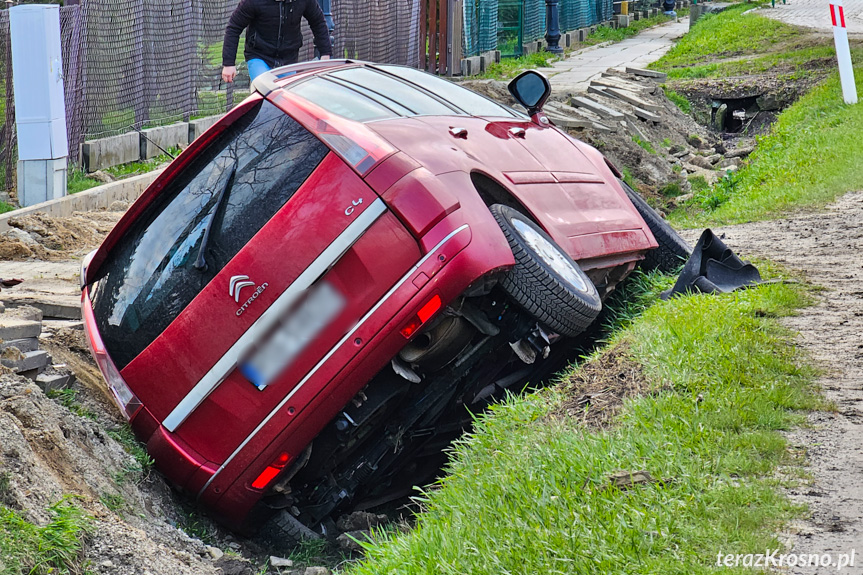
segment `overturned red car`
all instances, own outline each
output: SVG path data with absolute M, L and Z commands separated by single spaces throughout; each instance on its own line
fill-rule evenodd
M 596 150 L 553 127 L 541 111 L 551 89 L 543 76 L 530 71 L 512 81 L 510 91 L 529 111 L 525 115 L 447 81 L 410 68 L 334 59 L 279 68 L 256 79 L 253 94 L 183 152 L 139 198 L 82 268 L 83 316 L 92 351 L 113 395 L 165 477 L 237 531 L 276 530 L 291 538 L 327 533 L 334 512 L 368 508 L 407 493 L 412 483 L 438 470 L 443 449 L 483 407 L 540 376 L 555 348 L 583 332 L 599 314 L 603 298 L 639 264 L 672 268 L 688 249 L 681 239 L 624 184 L 615 168 Z

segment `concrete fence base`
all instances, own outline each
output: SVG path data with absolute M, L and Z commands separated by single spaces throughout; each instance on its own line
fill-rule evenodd
M 163 153 L 160 147 L 166 150 L 180 146 L 185 147 L 221 118 L 221 114 L 196 120 L 173 124 L 115 136 L 86 141 L 81 144 L 79 152 L 79 163 L 84 171 L 91 172 L 126 163 L 150 159 Z

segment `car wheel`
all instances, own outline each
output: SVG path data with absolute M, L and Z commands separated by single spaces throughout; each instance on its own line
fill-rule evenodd
M 287 547 L 294 546 L 308 540 L 320 539 L 321 535 L 310 529 L 288 511 L 281 510 L 269 520 L 264 529 L 268 538 L 274 540 Z
M 561 335 L 572 336 L 580 334 L 595 320 L 601 309 L 601 301 L 595 286 L 574 261 L 541 228 L 520 212 L 503 205 L 491 205 L 490 210 L 504 233 L 516 260 L 515 266 L 504 275 L 500 284 L 513 300 L 531 314 L 535 319 Z
M 659 245 L 657 249 L 648 251 L 640 267 L 646 271 L 658 270 L 664 273 L 676 272 L 691 254 L 692 250 L 688 243 L 680 237 L 674 229 L 636 192 L 622 180 L 620 182 L 632 203 L 650 229 Z

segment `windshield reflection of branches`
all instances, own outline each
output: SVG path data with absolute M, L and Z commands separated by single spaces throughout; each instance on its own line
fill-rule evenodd
M 145 227 L 129 250 L 123 272 L 113 287 L 114 305 L 107 322 L 115 326 L 126 325 L 134 330 L 148 318 L 175 317 L 185 306 L 273 215 L 294 193 L 328 151 L 314 136 L 273 105 L 265 102 L 253 120 L 223 146 L 202 169 L 192 177 Z M 209 272 L 186 273 L 192 266 L 212 217 L 212 228 L 206 248 Z M 225 184 L 235 167 L 234 179 L 229 190 Z M 218 204 L 221 190 L 226 190 L 220 211 Z

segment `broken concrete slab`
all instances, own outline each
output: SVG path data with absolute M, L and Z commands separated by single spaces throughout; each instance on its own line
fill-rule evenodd
M 587 93 L 590 94 L 597 94 L 604 95 L 606 87 L 598 85 L 592 83 L 588 86 Z
M 7 302 L 7 316 L 30 321 L 41 321 L 43 318 L 43 314 L 42 310 L 27 303 L 20 303 L 14 300 Z
M 51 359 L 47 352 L 43 350 L 39 350 L 23 353 L 14 358 L 7 352 L 12 348 L 7 348 L 4 352 L 3 357 L 0 357 L 0 364 L 18 373 L 36 370 L 40 371 L 50 363 Z
M 68 373 L 64 374 L 40 374 L 36 376 L 35 381 L 38 386 L 46 393 L 50 391 L 60 391 L 67 388 L 71 385 L 73 378 L 71 374 Z
M 628 103 L 605 94 L 595 93 L 591 94 L 591 99 L 592 99 L 600 104 L 623 114 L 626 121 L 636 122 L 638 119 L 634 111 L 634 107 Z
M 631 92 L 645 95 L 652 94 L 655 90 L 655 86 L 627 81 L 615 75 L 611 75 L 598 78 L 591 81 L 591 85 L 602 87 L 627 90 Z
M 755 150 L 755 146 L 746 146 L 744 147 L 736 148 L 727 152 L 726 154 L 726 158 L 743 158 L 747 157 Z
M 602 133 L 610 133 L 618 130 L 616 128 L 611 126 L 612 122 L 584 108 L 577 108 L 569 107 L 570 110 L 568 115 L 581 119 L 587 120 L 591 122 L 591 128 Z
M 621 112 L 596 101 L 596 100 L 590 98 L 577 96 L 570 99 L 570 106 L 585 108 L 597 114 L 601 117 L 619 121 L 625 119 L 625 115 Z
M 14 347 L 23 353 L 38 350 L 39 346 L 38 342 L 38 338 L 33 337 L 29 338 L 17 339 L 0 342 L 0 351 L 9 347 Z
M 661 111 L 663 107 L 638 96 L 638 95 L 628 91 L 617 88 L 609 87 L 605 89 L 605 93 L 613 97 L 617 98 L 642 109 L 657 112 Z
M 38 337 L 41 332 L 42 327 L 40 321 L 27 320 L 9 316 L 5 313 L 0 319 L 0 340 L 6 341 L 11 340 Z
M 641 130 L 638 126 L 638 122 L 629 122 L 625 121 L 621 122 L 622 126 L 634 136 L 638 137 L 642 142 L 649 142 L 648 137 Z
M 657 123 L 661 121 L 661 117 L 653 112 L 640 108 L 636 106 L 633 109 L 636 116 L 641 119 L 652 122 Z
M 44 318 L 51 318 L 77 320 L 81 320 L 81 312 L 80 305 L 76 304 L 72 304 L 55 301 L 51 301 L 36 299 L 32 299 L 27 302 L 30 306 L 40 309 Z
M 633 74 L 639 76 L 651 78 L 655 79 L 659 82 L 665 82 L 667 79 L 667 74 L 651 70 L 644 69 L 627 66 L 625 69 L 626 73 Z
M 546 111 L 546 115 L 553 124 L 559 127 L 574 128 L 587 128 L 591 127 L 592 121 L 577 119 L 573 117 L 564 115 L 553 111 Z

